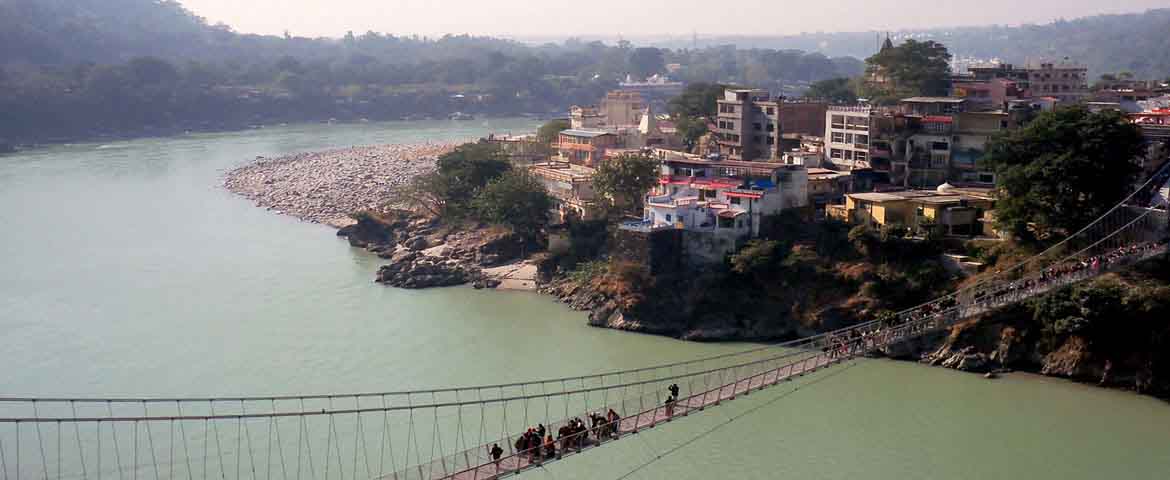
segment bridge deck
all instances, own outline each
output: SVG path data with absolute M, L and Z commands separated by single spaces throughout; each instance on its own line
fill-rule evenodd
M 434 472 L 430 477 L 435 479 L 468 480 L 495 479 L 509 474 L 513 474 L 576 454 L 586 450 L 670 421 L 674 418 L 684 416 L 741 396 L 832 365 L 848 358 L 844 357 L 833 358 L 824 353 L 814 354 L 810 352 L 809 358 L 733 382 L 705 392 L 681 399 L 674 405 L 672 414 L 668 415 L 666 405 L 660 405 L 620 420 L 617 434 L 599 439 L 591 430 L 592 438 L 587 438 L 581 448 L 560 449 L 558 441 L 558 455 L 554 458 L 535 458 L 531 455 L 517 453 L 493 463 L 487 456 L 487 449 L 467 463 L 478 463 L 478 467 L 451 473 Z

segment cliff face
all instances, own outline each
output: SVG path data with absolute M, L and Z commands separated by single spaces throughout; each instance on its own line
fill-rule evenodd
M 923 363 L 972 372 L 986 372 L 1004 369 L 1026 371 L 1165 397 L 1170 395 L 1170 261 L 1161 259 L 1145 263 L 1132 270 L 1079 285 L 953 327 L 949 332 L 886 352 L 890 356 L 907 359 L 920 359 Z
M 795 221 L 775 240 L 762 240 L 750 243 L 722 262 L 697 264 L 687 252 L 689 239 L 677 231 L 634 234 L 623 232 L 611 243 L 608 262 L 582 275 L 563 275 L 542 289 L 573 308 L 589 311 L 592 326 L 657 334 L 698 341 L 766 340 L 788 340 L 846 326 L 874 317 L 882 310 L 922 301 L 954 284 L 955 278 L 950 277 L 935 259 L 934 247 L 916 242 L 888 239 L 885 252 L 901 252 L 894 256 L 869 255 L 853 244 L 839 227 Z M 859 245 L 870 239 L 859 239 Z

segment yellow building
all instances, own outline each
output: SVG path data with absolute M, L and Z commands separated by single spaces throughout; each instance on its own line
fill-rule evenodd
M 936 190 L 926 190 L 846 194 L 845 205 L 830 205 L 825 212 L 829 217 L 859 225 L 866 225 L 874 229 L 906 228 L 918 234 L 925 234 L 931 231 L 944 235 L 961 236 L 985 235 L 984 218 L 994 207 L 994 201 L 985 189 L 961 189 L 945 184 Z

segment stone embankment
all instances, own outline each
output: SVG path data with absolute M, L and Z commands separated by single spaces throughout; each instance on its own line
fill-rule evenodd
M 426 143 L 428 144 L 366 146 L 311 153 L 301 153 L 273 159 L 264 158 L 230 172 L 223 183 L 228 190 L 247 197 L 262 207 L 308 221 L 342 227 L 353 223 L 350 215 L 356 212 L 380 208 L 392 200 L 391 192 L 394 187 L 405 184 L 415 177 L 433 170 L 438 156 L 453 150 L 455 143 Z

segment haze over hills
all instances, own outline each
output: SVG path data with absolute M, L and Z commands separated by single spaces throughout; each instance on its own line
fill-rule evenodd
M 908 38 L 940 41 L 957 57 L 997 58 L 1007 62 L 1021 63 L 1030 59 L 1067 57 L 1088 66 L 1092 75 L 1130 70 L 1139 77 L 1166 78 L 1170 73 L 1170 8 L 1149 10 L 1142 13 L 1101 15 L 1037 25 L 1007 26 L 998 25 L 911 30 L 889 32 L 895 41 Z M 738 48 L 794 49 L 820 53 L 830 57 L 847 56 L 866 58 L 875 52 L 886 32 L 869 31 L 865 32 L 824 32 L 777 36 L 696 35 L 625 37 L 636 44 L 676 49 L 735 44 Z M 616 37 L 597 36 L 582 39 L 615 41 Z M 532 42 L 554 41 L 552 38 L 520 38 Z

